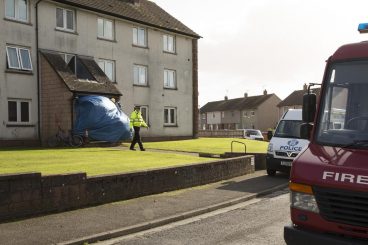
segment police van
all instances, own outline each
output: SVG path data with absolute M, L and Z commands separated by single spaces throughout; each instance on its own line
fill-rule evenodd
M 293 159 L 294 159 L 309 142 L 309 141 L 305 139 L 301 139 L 300 134 L 300 127 L 303 122 L 302 119 L 302 109 L 290 109 L 284 113 L 277 126 L 274 134 L 270 141 L 267 151 L 266 161 L 267 173 L 270 177 L 276 175 L 276 171 L 289 172 L 292 164 Z

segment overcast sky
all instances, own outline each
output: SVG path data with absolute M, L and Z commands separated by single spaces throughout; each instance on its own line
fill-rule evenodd
M 286 98 L 292 91 L 302 89 L 304 83 L 321 82 L 326 59 L 340 46 L 347 43 L 368 40 L 368 34 L 359 34 L 357 28 L 359 23 L 368 23 L 368 0 L 221 0 L 152 0 L 161 7 L 204 38 L 199 40 L 199 105 L 202 106 L 211 101 L 222 100 L 226 94 L 230 99 L 242 97 L 246 93 L 250 96 L 262 94 L 265 88 L 269 93 L 274 93 L 281 99 Z

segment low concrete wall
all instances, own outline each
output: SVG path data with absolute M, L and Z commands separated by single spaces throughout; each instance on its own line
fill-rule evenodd
M 251 153 L 231 152 L 226 152 L 223 154 L 219 154 L 203 153 L 199 153 L 200 158 L 201 157 L 216 158 L 230 158 L 242 156 L 254 156 L 255 166 L 255 170 L 265 170 L 266 168 L 266 155 L 268 154 L 260 153 Z
M 53 175 L 43 176 L 39 173 L 29 173 L 9 175 L 0 175 L 0 221 L 4 221 L 19 218 L 53 212 L 57 212 L 116 201 L 122 200 L 195 186 L 206 184 L 254 172 L 254 158 L 251 156 L 236 157 L 238 158 L 225 159 L 218 161 L 199 164 L 149 170 L 145 171 L 125 173 L 121 174 L 87 177 L 85 173 L 79 173 L 60 175 Z
M 213 137 L 232 138 L 243 138 L 244 134 L 244 131 L 242 130 L 199 130 L 199 137 Z
M 238 152 L 226 152 L 219 157 L 224 158 L 230 158 L 242 156 L 247 155 L 245 156 L 250 156 L 250 155 L 254 156 L 255 166 L 255 170 L 265 170 L 266 168 L 266 155 L 268 154 L 260 153 L 248 153 L 246 154 Z

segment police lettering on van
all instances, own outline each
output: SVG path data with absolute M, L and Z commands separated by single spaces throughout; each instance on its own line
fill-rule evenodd
M 295 139 L 289 141 L 288 140 L 287 145 L 280 146 L 280 150 L 285 151 L 294 151 L 299 152 L 303 149 L 302 148 L 299 144 L 298 146 L 299 142 L 299 141 Z

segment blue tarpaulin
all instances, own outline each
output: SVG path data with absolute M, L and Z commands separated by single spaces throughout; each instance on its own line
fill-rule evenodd
M 82 96 L 78 98 L 75 104 L 76 116 L 74 131 L 75 134 L 84 135 L 87 129 L 89 138 L 95 140 L 111 142 L 117 142 L 121 140 L 129 139 L 131 136 L 129 125 L 129 119 L 127 115 L 123 113 L 119 107 L 112 101 L 108 98 L 103 96 L 96 96 L 93 95 L 89 96 Z

